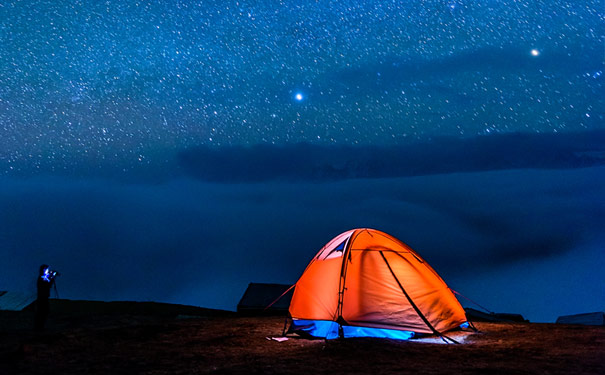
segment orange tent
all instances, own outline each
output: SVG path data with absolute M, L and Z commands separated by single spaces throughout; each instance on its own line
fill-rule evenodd
M 464 310 L 443 280 L 415 251 L 397 239 L 381 231 L 366 228 L 350 230 L 337 236 L 324 246 L 312 260 L 296 284 L 289 310 L 292 321 L 289 332 L 326 338 L 367 336 L 406 339 L 418 334 L 438 334 L 458 327 L 467 322 Z

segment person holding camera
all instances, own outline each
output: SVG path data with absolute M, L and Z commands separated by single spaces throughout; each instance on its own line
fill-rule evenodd
M 34 327 L 36 331 L 40 331 L 44 330 L 45 323 L 50 311 L 50 305 L 49 300 L 51 288 L 53 287 L 55 280 L 59 272 L 51 270 L 49 266 L 45 264 L 40 266 L 37 282 L 37 296 L 36 305 L 35 322 Z

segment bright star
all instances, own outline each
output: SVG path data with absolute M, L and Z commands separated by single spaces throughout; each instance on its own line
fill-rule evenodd
M 302 101 L 304 97 L 303 96 L 301 93 L 296 93 L 295 95 L 295 99 L 298 101 Z
M 540 52 L 540 51 L 536 49 L 532 49 L 530 52 L 532 56 L 539 56 Z

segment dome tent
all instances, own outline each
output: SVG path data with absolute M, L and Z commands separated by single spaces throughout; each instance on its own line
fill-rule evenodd
M 326 244 L 311 261 L 296 284 L 289 310 L 291 322 L 288 332 L 329 339 L 341 337 L 380 337 L 400 339 L 408 339 L 417 334 L 438 334 L 458 327 L 467 322 L 464 310 L 444 281 L 439 276 L 416 252 L 399 240 L 381 231 L 364 228 L 351 230 L 339 235 Z

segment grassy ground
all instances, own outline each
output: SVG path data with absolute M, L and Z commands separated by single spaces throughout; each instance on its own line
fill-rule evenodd
M 206 373 L 249 374 L 471 374 L 605 374 L 605 327 L 520 323 L 476 323 L 481 333 L 455 334 L 464 344 L 448 345 L 424 341 L 396 341 L 380 339 L 308 340 L 293 337 L 284 342 L 271 341 L 266 337 L 277 336 L 282 332 L 284 319 L 280 317 L 239 317 L 233 314 L 202 309 L 179 315 L 179 308 L 128 308 L 126 314 L 115 308 L 111 311 L 83 311 L 88 309 L 62 311 L 55 306 L 46 332 L 38 335 L 30 330 L 31 312 L 12 313 L 2 312 L 0 316 L 0 374 L 202 374 Z

